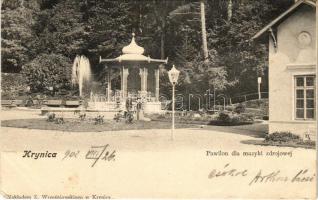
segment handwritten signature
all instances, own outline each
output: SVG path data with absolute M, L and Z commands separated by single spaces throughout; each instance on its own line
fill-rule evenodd
M 298 182 L 311 182 L 315 181 L 315 178 L 316 174 L 314 173 L 309 173 L 311 172 L 307 169 L 301 169 L 291 176 L 284 175 L 281 171 L 282 170 L 277 170 L 271 171 L 265 174 L 263 169 L 259 169 L 256 175 L 251 175 L 252 179 L 250 180 L 248 185 L 250 186 L 257 183 L 263 183 L 284 182 L 289 182 L 293 183 Z M 247 169 L 240 170 L 232 167 L 231 168 L 229 163 L 227 163 L 221 170 L 215 169 L 211 170 L 208 176 L 209 179 L 215 179 L 221 177 L 251 177 L 248 175 L 252 173 Z

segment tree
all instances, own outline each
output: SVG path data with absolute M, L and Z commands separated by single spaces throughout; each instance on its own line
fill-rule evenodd
M 29 85 L 32 92 L 43 92 L 48 91 L 49 87 L 54 87 L 54 91 L 59 91 L 65 89 L 70 89 L 71 85 L 71 60 L 64 56 L 59 54 L 40 54 L 34 59 L 29 63 L 23 67 L 22 72 L 24 76 L 25 76 L 27 80 L 27 84 Z
M 121 49 L 130 41 L 131 37 L 132 29 L 131 22 L 132 18 L 130 17 L 131 13 L 129 11 L 130 8 L 128 3 L 124 1 L 119 1 L 121 2 L 106 0 L 108 1 L 100 0 L 87 0 L 87 4 L 85 6 L 85 13 L 84 18 L 88 33 L 87 48 L 87 54 L 96 62 L 99 56 L 108 57 L 113 57 L 117 56 L 121 53 Z
M 232 0 L 228 0 L 227 13 L 227 20 L 230 21 L 232 17 L 232 12 L 233 14 L 232 9 L 233 9 L 232 6 Z
M 87 32 L 85 29 L 85 25 L 83 21 L 83 12 L 80 10 L 83 6 L 83 1 L 71 0 L 64 0 L 66 1 L 61 1 L 53 6 L 51 9 L 46 9 L 42 10 L 38 23 L 37 29 L 37 33 L 39 36 L 39 40 L 34 42 L 35 47 L 39 52 L 62 54 L 70 58 L 74 58 L 76 54 L 81 54 L 86 47 L 86 42 Z
M 198 11 L 197 6 L 198 8 L 197 2 L 191 2 L 187 4 L 179 6 L 178 8 L 171 12 L 170 11 L 170 16 L 175 17 L 187 15 L 193 17 L 194 21 L 196 21 L 196 17 L 195 16 L 199 14 L 200 15 L 201 29 L 202 48 L 205 62 L 208 62 L 209 57 L 208 52 L 207 36 L 206 25 L 206 21 L 205 4 L 205 0 L 200 0 L 200 11 L 198 14 L 197 9 Z
M 208 54 L 207 37 L 206 28 L 205 11 L 205 4 L 204 0 L 200 0 L 200 9 L 201 23 L 201 27 L 202 41 L 202 45 L 204 56 L 205 63 L 206 62 L 208 62 Z
M 37 18 L 37 14 L 39 7 L 36 1 L 28 1 L 27 3 L 23 3 L 24 1 L 12 0 L 14 1 L 4 1 L 2 5 L 1 16 L 1 33 L 2 37 L 1 44 L 2 48 L 1 49 L 2 58 L 1 60 L 2 72 L 20 72 L 22 65 L 26 64 L 32 57 L 33 50 L 30 48 L 31 44 L 34 39 L 34 34 L 33 27 Z
M 293 0 L 266 0 L 262 1 L 242 0 L 219 0 L 207 1 L 199 0 L 195 1 L 189 0 L 172 1 L 166 0 L 161 1 L 153 0 L 149 1 L 78 0 L 4 0 L 2 4 L 2 71 L 11 72 L 19 72 L 21 66 L 30 67 L 40 67 L 40 54 L 43 58 L 50 59 L 54 55 L 60 57 L 60 60 L 73 60 L 76 54 L 83 54 L 89 58 L 92 66 L 99 66 L 99 56 L 110 58 L 115 57 L 122 53 L 121 48 L 130 42 L 132 32 L 136 32 L 138 43 L 146 49 L 145 55 L 164 58 L 169 56 L 169 63 L 173 63 L 181 70 L 179 91 L 184 91 L 202 93 L 211 86 L 230 94 L 256 91 L 256 75 L 266 75 L 267 65 L 267 43 L 254 43 L 249 40 L 254 34 L 294 2 Z M 104 79 L 102 67 L 94 67 L 93 72 L 99 84 Z M 161 91 L 168 90 L 169 82 L 165 80 L 161 81 Z M 66 61 L 60 65 L 68 66 Z M 161 76 L 162 80 L 168 77 Z
M 293 3 L 293 1 L 287 0 L 277 2 L 273 0 L 259 1 L 233 1 L 233 10 L 232 17 L 230 21 L 219 18 L 213 22 L 213 27 L 208 28 L 209 41 L 209 45 L 217 49 L 221 65 L 226 67 L 229 80 L 238 81 L 238 85 L 228 92 L 232 94 L 257 91 L 257 76 L 263 76 L 267 67 L 268 49 L 267 43 L 254 43 L 251 39 L 253 35 L 281 13 L 289 6 Z M 227 6 L 220 4 L 223 8 L 223 12 L 225 15 Z M 211 5 L 211 7 L 215 6 L 217 5 Z

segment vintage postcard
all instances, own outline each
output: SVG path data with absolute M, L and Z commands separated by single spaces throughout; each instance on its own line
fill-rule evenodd
M 1 0 L 1 108 L 0 151 L 0 197 L 7 199 L 108 199 L 112 198 L 229 199 L 316 199 L 317 175 L 316 153 L 317 131 L 317 2 L 313 0 L 269 0 L 263 1 L 243 0 L 64 0 Z

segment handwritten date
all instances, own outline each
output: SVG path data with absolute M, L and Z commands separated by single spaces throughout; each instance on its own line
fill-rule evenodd
M 107 145 L 95 146 L 91 146 L 85 154 L 85 159 L 89 160 L 93 160 L 91 167 L 94 167 L 99 160 L 110 161 L 114 161 L 116 157 L 116 150 L 111 150 L 109 144 L 105 144 Z M 71 159 L 76 159 L 80 157 L 81 153 L 79 150 L 75 151 L 67 150 L 65 153 L 63 158 L 62 159 L 62 160 Z
M 116 151 L 114 150 L 108 150 L 109 144 L 102 146 L 91 146 L 91 147 L 87 153 L 85 157 L 87 159 L 93 159 L 94 161 L 91 167 L 94 167 L 96 163 L 100 160 L 110 161 L 114 161 L 116 156 Z

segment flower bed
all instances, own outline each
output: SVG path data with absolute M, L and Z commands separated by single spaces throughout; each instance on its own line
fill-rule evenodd
M 190 114 L 188 115 L 181 116 L 179 115 L 175 116 L 175 122 L 179 123 L 190 124 L 201 124 L 199 125 L 205 124 L 207 125 L 214 117 L 211 115 L 204 115 L 194 114 Z M 146 116 L 148 117 L 153 121 L 171 122 L 172 118 L 171 114 L 152 114 Z
M 240 114 L 232 112 L 220 112 L 216 120 L 211 120 L 209 124 L 209 125 L 226 126 L 234 126 L 251 124 L 254 122 L 253 117 L 252 115 L 242 113 Z
M 265 143 L 269 143 L 275 145 L 285 144 L 298 145 L 304 145 L 315 146 L 315 141 L 311 140 L 303 140 L 300 136 L 293 134 L 289 132 L 275 132 L 271 134 L 270 134 L 265 137 Z
M 223 126 L 232 126 L 243 125 L 252 124 L 254 121 L 252 116 L 248 114 L 239 114 L 231 112 L 220 112 L 222 113 L 212 115 L 192 113 L 184 116 L 178 116 L 180 115 L 175 116 L 175 121 L 179 123 L 192 124 L 210 125 Z M 147 116 L 150 118 L 154 121 L 171 121 L 171 115 L 165 114 L 154 114 Z
M 124 121 L 117 122 L 109 119 L 101 120 L 102 116 L 98 116 L 94 118 L 85 119 L 77 118 L 69 118 L 53 117 L 57 119 L 56 121 L 44 119 L 26 119 L 10 120 L 6 120 L 2 121 L 2 126 L 5 127 L 26 128 L 30 129 L 51 130 L 65 131 L 74 132 L 96 132 L 107 131 L 130 130 L 155 129 L 171 129 L 171 122 L 146 121 L 136 121 L 136 120 L 129 124 Z M 187 124 L 180 124 L 176 123 L 176 128 L 193 128 L 197 126 Z
M 299 136 L 289 132 L 275 132 L 271 134 L 268 134 L 263 141 L 255 140 L 251 140 L 245 141 L 242 143 L 249 144 L 257 145 L 270 146 L 290 147 L 298 148 L 296 147 L 311 149 L 315 149 L 316 145 L 316 142 L 312 140 L 305 140 L 303 139 Z

